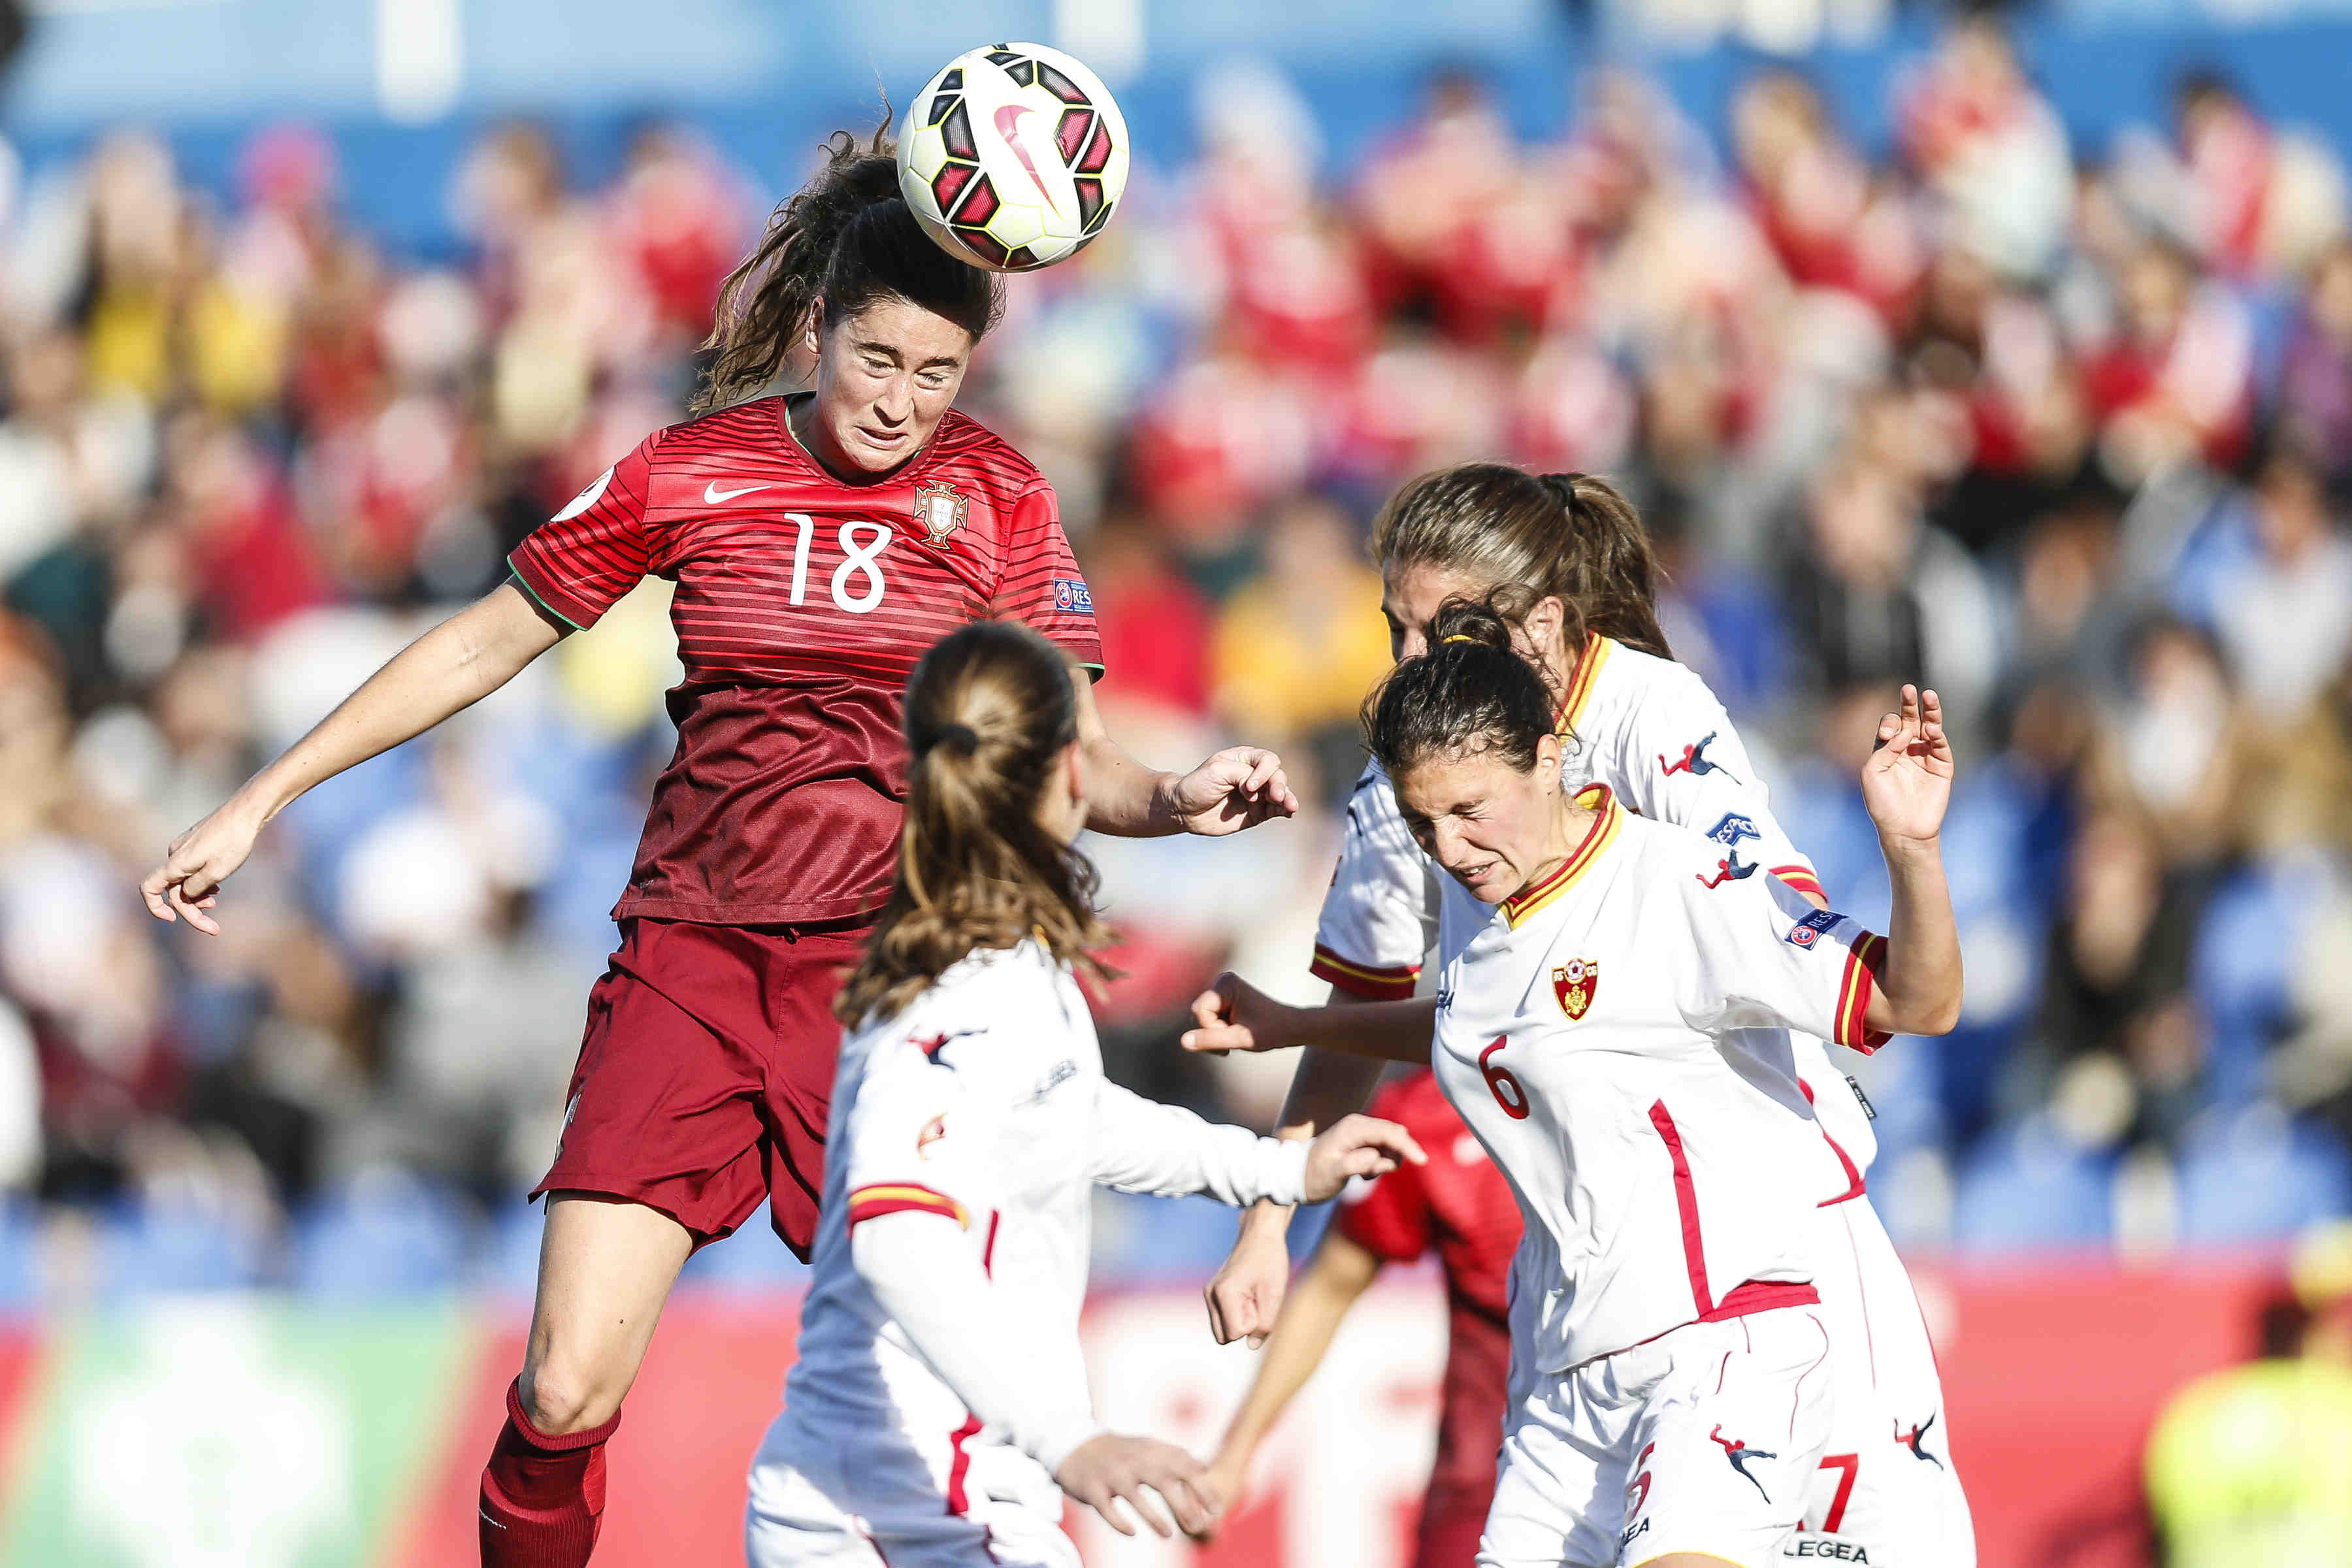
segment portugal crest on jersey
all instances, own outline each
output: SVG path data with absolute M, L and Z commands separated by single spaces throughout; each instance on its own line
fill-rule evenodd
M 1597 962 L 1590 959 L 1571 959 L 1566 965 L 1554 967 L 1552 973 L 1554 989 L 1565 1014 L 1570 1021 L 1580 1021 L 1590 1009 L 1597 989 Z
M 927 540 L 933 547 L 945 548 L 949 546 L 952 535 L 965 526 L 969 501 L 945 481 L 935 480 L 915 488 L 913 518 L 924 529 Z

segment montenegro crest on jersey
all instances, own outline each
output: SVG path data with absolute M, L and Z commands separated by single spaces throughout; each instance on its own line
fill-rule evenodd
M 1571 959 L 1567 964 L 1553 968 L 1552 976 L 1555 993 L 1570 1021 L 1580 1021 L 1590 1009 L 1597 989 L 1597 962 L 1587 959 Z
M 915 488 L 913 518 L 924 530 L 928 542 L 935 547 L 943 548 L 949 546 L 952 535 L 965 526 L 969 501 L 946 482 L 935 480 Z

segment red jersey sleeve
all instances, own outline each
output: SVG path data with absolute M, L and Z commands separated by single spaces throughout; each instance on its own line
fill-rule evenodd
M 1345 1198 L 1331 1224 L 1343 1236 L 1386 1263 L 1408 1263 L 1419 1258 L 1431 1244 L 1431 1216 L 1426 1192 L 1414 1165 L 1403 1165 L 1374 1179 L 1355 1202 Z
M 509 557 L 508 565 L 541 605 L 576 628 L 586 629 L 653 570 L 653 537 L 645 521 L 652 452 L 666 432 L 656 432 L 525 539 Z
M 1099 676 L 1103 668 L 1103 655 L 1089 589 L 1077 566 L 1059 521 L 1057 501 L 1050 486 L 1040 483 L 1017 500 L 1005 542 L 1002 573 L 990 611 L 995 616 L 1024 622 L 1067 651 L 1072 658 Z

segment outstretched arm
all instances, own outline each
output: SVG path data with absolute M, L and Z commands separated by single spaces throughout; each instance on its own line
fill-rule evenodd
M 1861 773 L 1864 802 L 1878 832 L 1892 889 L 1892 910 L 1885 948 L 1865 1017 L 1872 1030 L 1931 1036 L 1946 1034 L 1958 1022 L 1963 989 L 1962 956 L 1940 848 L 1939 831 L 1949 798 L 1955 766 L 1937 694 L 1905 685 L 1900 710 L 1881 719 L 1877 748 Z
M 1192 1009 L 1196 1026 L 1181 1036 L 1183 1049 L 1215 1054 L 1234 1050 L 1255 1052 L 1297 1046 L 1411 1065 L 1429 1063 L 1437 1002 L 1432 997 L 1303 1009 L 1276 1002 L 1229 972 L 1194 1000 Z
M 1381 1175 L 1402 1163 L 1422 1163 L 1426 1157 L 1408 1131 L 1392 1122 L 1360 1115 L 1346 1117 L 1306 1144 L 1258 1137 L 1241 1128 L 1209 1123 L 1191 1111 L 1150 1100 L 1107 1080 L 1097 1080 L 1087 1170 L 1090 1180 L 1126 1191 L 1171 1195 L 1202 1192 L 1235 1206 L 1270 1198 L 1281 1203 L 1320 1202 L 1335 1196 L 1349 1177 Z
M 1203 1289 L 1214 1337 L 1221 1345 L 1245 1337 L 1253 1349 L 1263 1344 L 1282 1310 L 1290 1271 L 1286 1237 L 1295 1208 L 1262 1200 L 1241 1216 L 1234 1248 Z M 1274 1137 L 1286 1141 L 1307 1141 L 1341 1118 L 1361 1110 L 1376 1089 L 1384 1064 L 1377 1059 L 1311 1048 L 1302 1051 Z M 1334 989 L 1329 1005 L 1349 1008 L 1379 1005 L 1350 992 Z
M 163 862 L 144 879 L 140 889 L 152 913 L 166 921 L 184 917 L 198 930 L 216 935 L 220 928 L 208 911 L 219 885 L 247 859 L 262 826 L 310 788 L 431 728 L 497 689 L 571 629 L 543 611 L 511 580 L 424 634 L 360 686 L 310 731 L 254 776 L 218 809 L 171 843 Z
M 1244 1401 L 1234 1416 L 1208 1471 L 1209 1484 L 1223 1501 L 1219 1521 L 1235 1509 L 1254 1454 L 1290 1402 L 1317 1369 L 1347 1313 L 1377 1275 L 1382 1264 L 1375 1254 L 1335 1230 L 1327 1230 L 1312 1259 L 1284 1302 Z M 1213 1534 L 1213 1522 L 1210 1531 L 1195 1532 L 1205 1539 Z
M 1086 672 L 1074 667 L 1079 733 L 1088 771 L 1088 827 L 1106 834 L 1129 837 L 1160 837 L 1185 831 L 1204 836 L 1227 836 L 1269 819 L 1295 815 L 1298 807 L 1277 754 L 1257 747 L 1234 747 L 1214 753 L 1189 773 L 1181 774 L 1148 768 L 1129 755 L 1106 731 Z

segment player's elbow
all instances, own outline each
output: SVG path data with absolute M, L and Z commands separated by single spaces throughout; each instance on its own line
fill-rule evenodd
M 1927 1014 L 1920 1024 L 1907 1032 L 1925 1037 L 1939 1037 L 1949 1034 L 1958 1024 L 1961 1011 L 1959 999 L 1956 992 L 1948 1000 L 1939 1000 Z
M 1924 1037 L 1939 1037 L 1950 1033 L 1960 1022 L 1962 994 L 1957 982 L 1948 987 L 1937 987 L 1930 994 L 1888 998 L 1883 1020 L 1874 1008 L 1870 1025 L 1887 1033 Z

